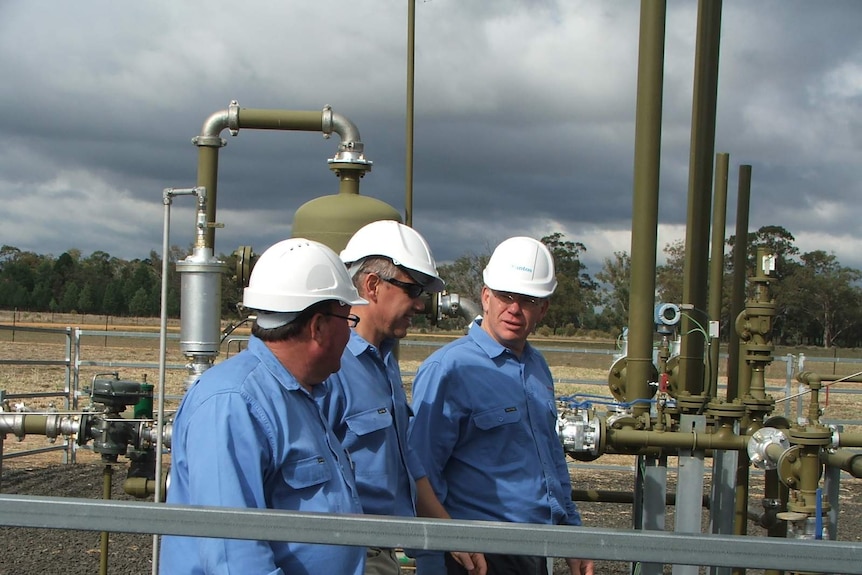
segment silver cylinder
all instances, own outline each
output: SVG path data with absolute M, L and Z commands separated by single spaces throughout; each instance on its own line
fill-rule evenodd
M 198 248 L 193 255 L 177 263 L 177 270 L 181 275 L 181 331 L 180 348 L 183 353 L 189 356 L 210 355 L 214 356 L 218 354 L 221 337 L 220 315 L 221 309 L 221 280 L 226 264 L 214 258 L 208 248 Z

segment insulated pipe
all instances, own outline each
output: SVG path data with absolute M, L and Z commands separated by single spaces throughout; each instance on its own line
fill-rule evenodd
M 716 157 L 716 171 L 715 175 L 710 268 L 710 285 L 708 301 L 709 320 L 718 324 L 721 318 L 721 311 L 724 271 L 724 249 L 726 218 L 728 171 L 729 154 L 720 152 Z M 712 398 L 717 397 L 718 381 L 719 347 L 720 337 L 710 337 L 710 343 L 708 356 L 710 369 L 706 375 L 706 385 L 707 395 Z M 708 326 L 703 327 L 709 331 Z
M 692 307 L 694 313 L 699 315 L 699 320 L 705 318 L 708 253 L 710 192 L 713 162 L 722 2 L 718 0 L 698 0 L 697 36 L 694 73 L 694 83 L 686 239 L 682 304 Z M 701 334 L 693 331 L 694 325 L 690 317 L 683 316 L 680 329 L 682 337 L 679 365 L 680 388 L 695 396 L 702 395 L 704 376 L 704 339 Z
M 652 354 L 654 327 L 654 305 L 660 160 L 664 42 L 665 36 L 666 2 L 642 0 L 641 5 L 635 136 L 632 231 L 631 242 L 631 288 L 629 303 L 629 322 L 626 364 L 626 401 L 651 398 L 649 383 L 653 372 Z M 638 403 L 633 408 L 635 416 L 649 411 L 648 403 Z

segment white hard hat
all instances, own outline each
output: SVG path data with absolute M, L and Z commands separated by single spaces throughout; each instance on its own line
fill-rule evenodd
M 540 241 L 527 237 L 513 237 L 504 241 L 497 246 L 483 272 L 483 279 L 486 286 L 492 289 L 542 298 L 550 296 L 557 287 L 553 257 L 547 247 Z
M 303 238 L 291 238 L 274 244 L 261 255 L 253 268 L 248 285 L 244 291 L 243 305 L 251 309 L 274 312 L 301 312 L 313 304 L 327 300 L 335 300 L 347 305 L 360 305 L 369 303 L 361 298 L 353 285 L 345 266 L 333 250 L 321 243 Z
M 349 265 L 368 257 L 377 256 L 387 257 L 396 265 L 405 269 L 411 276 L 422 284 L 427 292 L 441 292 L 445 284 L 438 274 L 435 260 L 425 239 L 414 229 L 395 220 L 380 220 L 367 224 L 356 231 L 340 254 L 341 259 L 345 264 Z

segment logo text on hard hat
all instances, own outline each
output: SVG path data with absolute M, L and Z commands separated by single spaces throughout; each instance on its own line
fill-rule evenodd
M 531 273 L 535 270 L 532 270 L 534 269 L 527 266 L 519 265 L 515 265 L 517 266 L 513 266 L 516 271 L 522 271 L 526 272 Z

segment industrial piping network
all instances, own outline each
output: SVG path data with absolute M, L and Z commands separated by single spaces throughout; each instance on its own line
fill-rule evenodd
M 717 318 L 715 292 L 706 306 L 706 270 L 711 190 L 720 3 L 701 3 L 699 18 L 683 302 L 654 305 L 664 18 L 664 2 L 646 2 L 642 8 L 633 205 L 630 319 L 626 354 L 614 362 L 608 375 L 611 397 L 603 414 L 589 401 L 560 397 L 558 431 L 565 451 L 578 460 L 594 460 L 607 453 L 637 456 L 633 520 L 635 529 L 663 530 L 669 457 L 678 457 L 675 531 L 699 534 L 701 529 L 705 457 L 714 462 L 709 506 L 713 533 L 746 535 L 748 517 L 754 517 L 774 538 L 835 539 L 837 518 L 837 484 L 841 469 L 858 478 L 862 472 L 862 456 L 847 449 L 862 446 L 860 434 L 842 434 L 820 421 L 819 391 L 829 375 L 805 372 L 796 376 L 811 389 L 807 419 L 794 423 L 773 414 L 775 400 L 766 394 L 765 370 L 772 360 L 774 257 L 759 248 L 750 299 L 745 300 L 745 263 L 750 165 L 741 167 L 734 266 L 735 272 L 732 310 L 736 318 L 731 339 L 727 398 L 717 397 L 717 336 L 703 327 Z M 196 237 L 192 255 L 176 265 L 181 277 L 181 350 L 188 359 L 188 384 L 214 363 L 224 336 L 220 326 L 221 278 L 226 265 L 214 256 L 218 150 L 227 143 L 218 135 L 226 128 L 235 136 L 241 128 L 337 132 L 342 139 L 328 167 L 339 177 L 339 194 L 310 201 L 296 212 L 292 235 L 317 239 L 339 251 L 353 232 L 369 221 L 400 218 L 399 213 L 380 201 L 358 196 L 359 179 L 371 168 L 355 125 L 326 106 L 322 112 L 241 109 L 235 101 L 225 110 L 209 116 L 194 143 L 199 149 L 197 185 L 193 188 L 164 190 L 166 263 L 171 202 L 178 195 L 197 197 Z M 93 440 L 93 449 L 110 463 L 123 454 L 144 465 L 127 482 L 127 492 L 162 501 L 164 494 L 161 454 L 170 444 L 170 424 L 164 414 L 164 360 L 166 317 L 163 309 L 158 410 L 154 415 L 139 407 L 152 402 L 152 388 L 114 378 L 93 380 L 90 406 L 82 413 L 0 413 L 0 437 L 34 434 L 75 437 L 79 446 Z M 471 319 L 481 312 L 476 304 L 453 293 L 430 298 L 426 310 L 435 320 L 451 314 Z M 728 158 L 718 155 L 713 228 L 723 230 Z M 762 510 L 748 509 L 751 465 L 765 470 Z M 245 284 L 255 258 L 250 248 L 239 248 L 237 279 Z M 639 566 L 644 575 L 662 573 L 662 565 L 650 562 Z M 724 244 L 720 233 L 713 234 L 713 274 L 717 271 L 715 243 Z M 674 573 L 697 573 L 695 566 L 677 565 Z M 123 419 L 122 411 L 135 404 L 136 418 Z M 713 276 L 709 285 L 721 286 L 720 277 Z M 656 331 L 660 337 L 654 354 Z

